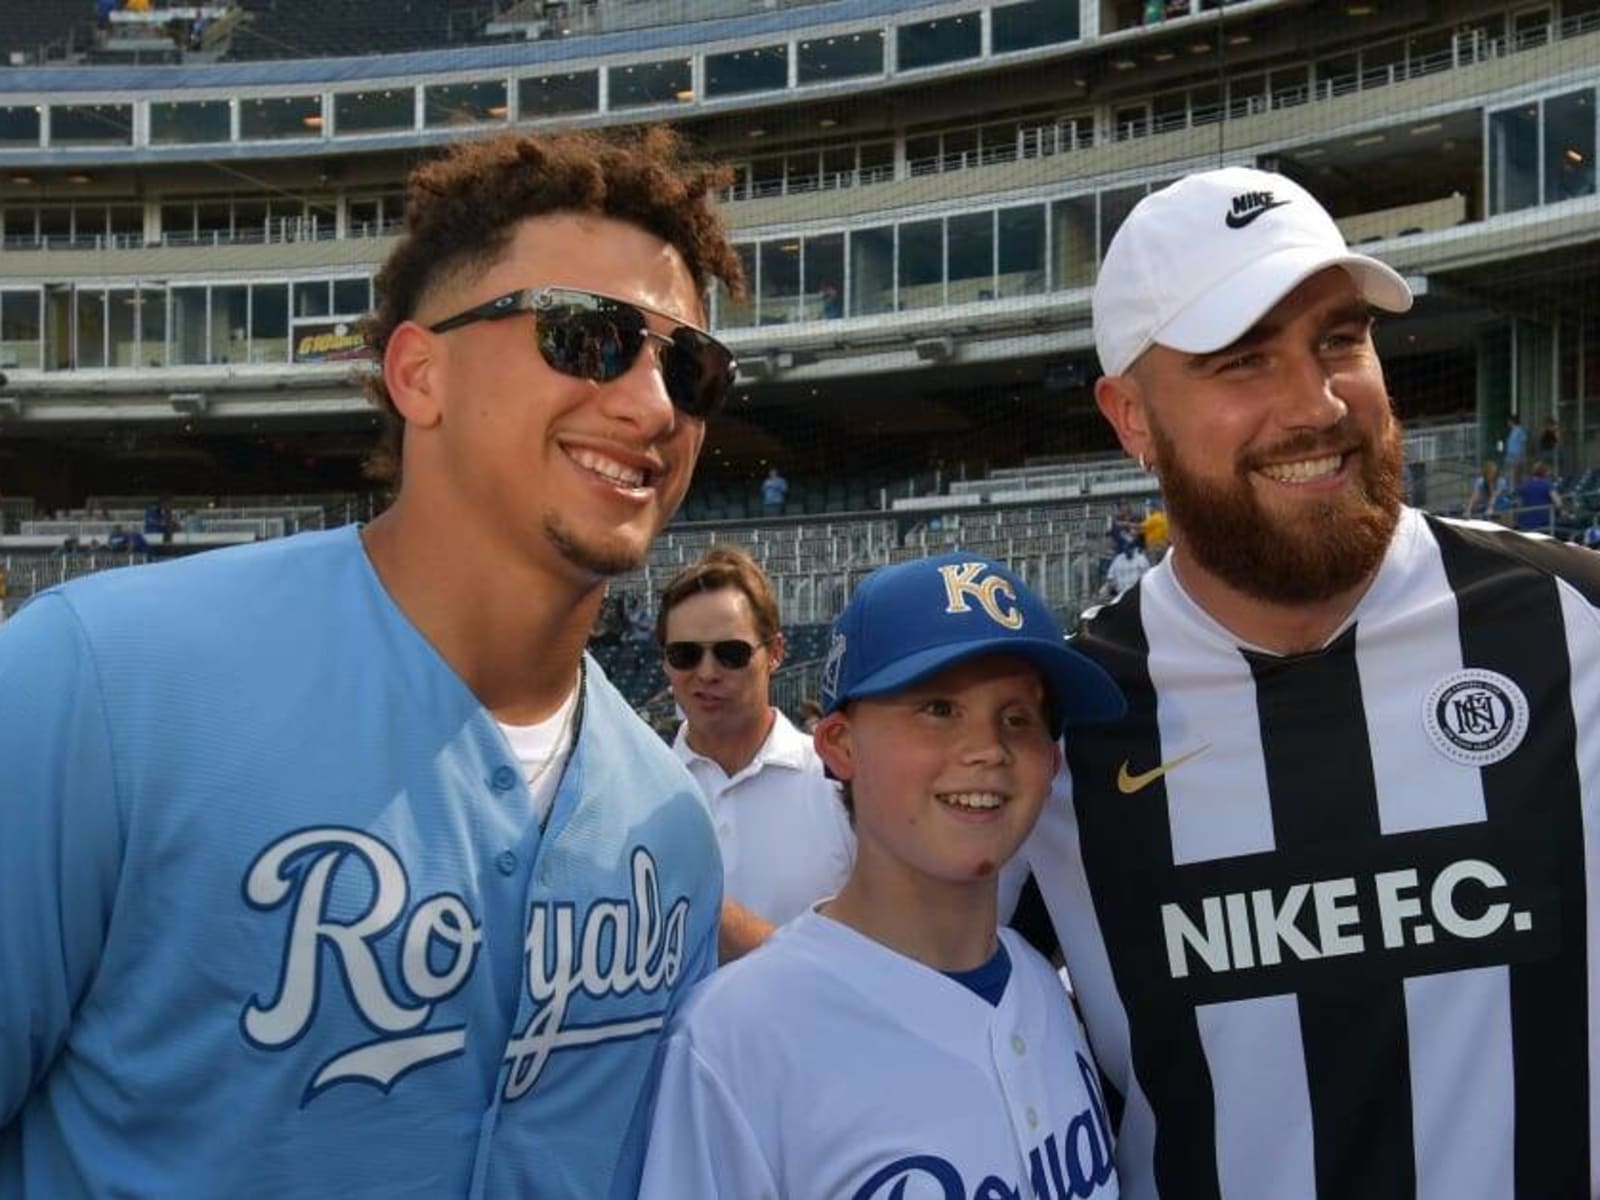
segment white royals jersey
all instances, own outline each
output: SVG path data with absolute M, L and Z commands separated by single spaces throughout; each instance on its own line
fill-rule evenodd
M 1000 931 L 1014 966 L 998 1006 L 992 1006 L 959 983 L 820 914 L 806 913 L 785 927 L 758 951 L 721 970 L 694 991 L 669 1032 L 641 1192 L 642 1200 L 1078 1200 L 1113 1200 L 1118 1196 L 1107 1117 L 1093 1067 L 1065 993 L 1050 966 L 1009 929 Z
M 1106 1081 L 1125 1196 L 1174 1200 L 1554 1200 L 1599 1195 L 1595 1052 L 1600 950 L 1600 556 L 1491 526 L 1440 521 L 1406 509 L 1384 563 L 1344 629 L 1319 652 L 1280 657 L 1242 647 L 1183 593 L 1167 560 L 1121 600 L 1092 614 L 1073 644 L 1108 668 L 1129 695 L 1127 719 L 1068 739 L 1063 777 L 1025 852 L 1053 917 Z

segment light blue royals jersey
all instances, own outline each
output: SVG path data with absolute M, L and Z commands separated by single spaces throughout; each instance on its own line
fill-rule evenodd
M 657 1038 L 687 986 L 713 970 L 722 874 L 711 824 L 693 780 L 590 663 L 582 730 L 542 836 L 519 767 L 493 719 L 388 598 L 352 528 L 89 578 L 39 597 L 0 632 L 0 1196 L 319 1197 L 598 1197 L 633 1194 L 642 1151 Z

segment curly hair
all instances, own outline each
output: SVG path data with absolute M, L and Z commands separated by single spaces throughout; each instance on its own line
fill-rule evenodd
M 743 294 L 743 269 L 709 196 L 732 179 L 731 170 L 694 158 L 685 142 L 670 128 L 658 126 L 640 130 L 546 134 L 506 133 L 490 139 L 466 142 L 414 170 L 408 179 L 403 234 L 375 278 L 377 309 L 361 324 L 364 340 L 380 364 L 395 328 L 412 317 L 431 289 L 464 273 L 488 270 L 506 250 L 521 219 L 559 212 L 592 214 L 626 221 L 653 234 L 679 250 L 699 293 L 706 294 L 713 279 L 720 279 L 736 297 Z M 372 476 L 398 483 L 404 427 L 379 369 L 366 378 L 367 393 L 386 418 L 383 442 L 367 469 Z
M 665 645 L 667 623 L 670 612 L 692 595 L 729 589 L 742 592 L 749 603 L 757 632 L 763 643 L 770 642 L 780 631 L 779 607 L 772 584 L 762 569 L 746 551 L 736 546 L 724 544 L 710 547 L 696 562 L 684 568 L 666 585 L 660 596 L 656 626 L 657 645 Z

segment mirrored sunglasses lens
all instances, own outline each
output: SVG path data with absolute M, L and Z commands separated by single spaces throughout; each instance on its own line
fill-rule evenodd
M 728 385 L 731 357 L 724 347 L 695 330 L 681 327 L 672 334 L 673 349 L 663 356 L 663 373 L 669 396 L 678 408 L 691 416 L 706 417 L 720 409 Z
M 540 312 L 536 324 L 540 351 L 546 362 L 554 369 L 570 376 L 597 382 L 608 382 L 624 374 L 637 356 L 642 342 L 643 315 L 633 308 L 612 304 L 597 310 L 558 305 Z

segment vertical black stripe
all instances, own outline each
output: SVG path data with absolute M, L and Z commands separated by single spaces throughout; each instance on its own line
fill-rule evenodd
M 1553 957 L 1509 965 L 1514 1083 L 1515 1179 L 1517 1200 L 1589 1195 L 1589 1072 L 1586 894 L 1582 800 L 1576 766 L 1577 738 L 1571 699 L 1571 668 L 1556 581 L 1525 561 L 1505 535 L 1431 524 L 1440 546 L 1444 569 L 1458 600 L 1464 664 L 1499 672 L 1516 682 L 1530 703 L 1530 725 L 1523 742 L 1511 756 L 1481 769 L 1488 818 L 1506 857 L 1499 865 L 1517 893 L 1549 893 L 1559 922 L 1559 949 Z
M 1298 1002 L 1312 1119 L 1317 1195 L 1324 1198 L 1361 1196 L 1362 1200 L 1401 1200 L 1415 1196 L 1416 1186 L 1405 998 L 1401 981 L 1378 983 L 1361 976 L 1324 976 L 1322 983 L 1300 989 Z M 1277 849 L 1282 853 L 1315 852 L 1322 846 L 1381 839 L 1381 829 L 1352 628 L 1321 652 L 1287 658 L 1247 653 L 1256 684 L 1262 746 Z
M 1134 1071 L 1155 1117 L 1154 1176 L 1161 1195 L 1182 1200 L 1220 1200 L 1213 1089 L 1193 1004 L 1175 991 L 1142 985 L 1150 964 L 1165 964 L 1166 952 L 1159 911 L 1146 887 L 1149 880 L 1172 873 L 1174 862 L 1164 780 L 1141 791 L 1136 798 L 1119 795 L 1112 786 L 1122 762 L 1154 765 L 1163 761 L 1156 715 L 1156 699 L 1147 664 L 1149 650 L 1140 615 L 1143 588 L 1137 588 L 1100 613 L 1074 641 L 1076 647 L 1100 661 L 1121 685 L 1129 701 L 1129 715 L 1117 725 L 1083 739 L 1068 737 L 1066 746 L 1085 869 L 1118 992 L 1127 1012 Z

